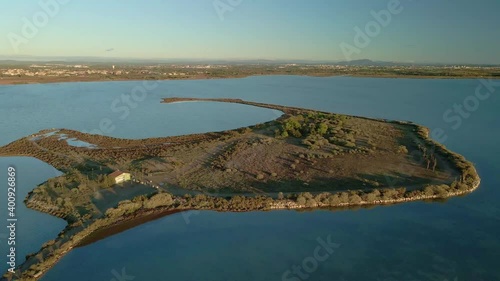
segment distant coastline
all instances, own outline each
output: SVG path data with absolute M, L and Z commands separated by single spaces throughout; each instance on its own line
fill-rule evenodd
M 13 65 L 0 67 L 0 85 L 37 84 L 75 82 L 141 81 L 146 80 L 166 81 L 175 80 L 235 79 L 256 76 L 269 76 L 280 75 L 295 76 L 328 77 L 346 76 L 351 77 L 374 78 L 437 79 L 500 79 L 500 67 L 476 67 L 468 68 L 412 66 L 373 66 L 367 65 L 363 66 L 349 65 L 201 65 L 197 66 L 183 65 L 157 65 L 153 66 L 141 65 L 119 65 L 115 72 L 114 66 L 98 65 L 68 65 L 47 66 L 41 70 L 37 67 L 28 65 Z
M 36 79 L 14 78 L 0 79 L 0 86 L 5 85 L 26 85 L 67 83 L 82 82 L 120 82 L 137 81 L 152 80 L 147 78 L 141 79 L 137 78 L 125 79 L 121 78 L 117 79 L 93 78 L 90 79 L 86 78 L 72 78 L 68 79 L 61 77 L 54 77 L 50 79 Z M 463 76 L 457 77 L 439 76 L 397 75 L 359 75 L 355 74 L 351 75 L 341 75 L 334 74 L 330 75 L 305 75 L 310 77 L 340 77 L 373 78 L 400 79 L 425 79 L 446 80 L 469 79 L 493 79 L 498 80 L 500 77 Z M 278 74 L 258 75 L 253 75 L 237 76 L 215 77 L 195 77 L 179 78 L 173 79 L 169 78 L 159 79 L 154 81 L 168 81 L 191 80 L 205 80 L 228 79 L 235 79 L 259 76 L 280 76 L 284 75 L 291 76 L 304 76 L 304 75 L 290 74 Z

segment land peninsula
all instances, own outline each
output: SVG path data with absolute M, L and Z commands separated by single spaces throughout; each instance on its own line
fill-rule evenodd
M 139 140 L 121 139 L 64 129 L 45 130 L 20 139 L 0 148 L 0 156 L 28 156 L 37 158 L 64 172 L 62 176 L 51 179 L 35 188 L 24 200 L 28 207 L 65 219 L 69 225 L 54 239 L 45 243 L 39 251 L 30 255 L 15 273 L 5 273 L 4 279 L 37 280 L 63 256 L 72 249 L 155 218 L 177 212 L 190 210 L 243 211 L 267 211 L 281 209 L 341 208 L 355 206 L 390 204 L 419 200 L 434 200 L 467 194 L 479 187 L 480 179 L 473 165 L 462 156 L 451 151 L 430 138 L 428 129 L 412 123 L 350 116 L 299 108 L 245 101 L 236 99 L 164 98 L 165 107 L 174 102 L 217 102 L 236 103 L 278 110 L 284 113 L 277 119 L 261 124 L 227 131 L 171 137 L 152 138 Z M 116 185 L 108 175 L 117 171 L 126 171 L 132 175 L 132 181 Z M 81 145 L 72 145 L 68 140 L 78 141 Z

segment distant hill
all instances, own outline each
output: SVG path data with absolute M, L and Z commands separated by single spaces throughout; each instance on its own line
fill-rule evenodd
M 359 66 L 378 66 L 382 67 L 387 66 L 447 66 L 460 65 L 482 67 L 500 67 L 500 64 L 475 64 L 457 63 L 453 64 L 437 63 L 413 63 L 401 62 L 379 61 L 368 59 L 360 59 L 347 61 L 317 60 L 306 60 L 292 59 L 290 60 L 282 59 L 194 59 L 185 58 L 157 59 L 120 58 L 118 57 L 49 57 L 23 56 L 12 57 L 0 55 L 0 65 L 28 65 L 34 63 L 71 64 L 108 64 L 121 63 L 141 65 L 148 64 L 214 64 L 237 65 L 277 65 L 288 64 L 317 65 L 321 64 L 336 65 Z
M 395 62 L 379 61 L 375 61 L 368 59 L 357 59 L 359 60 L 341 61 L 334 64 L 341 65 L 360 66 L 388 66 L 407 65 L 413 65 L 410 63 L 399 63 Z
M 450 64 L 452 63 L 445 64 L 447 63 L 415 63 L 397 62 L 379 61 L 375 61 L 368 59 L 357 59 L 359 60 L 342 61 L 336 62 L 332 64 L 338 65 L 359 66 L 418 66 L 434 66 L 438 67 L 451 66 L 455 66 L 459 65 L 475 67 L 500 67 L 500 64 L 476 64 L 458 63 Z

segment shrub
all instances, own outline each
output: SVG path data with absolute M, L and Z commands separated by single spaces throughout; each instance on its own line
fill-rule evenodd
M 243 128 L 239 131 L 243 134 L 246 134 L 252 132 L 252 129 L 248 127 L 244 127 L 246 128 Z
M 292 117 L 285 121 L 284 125 L 284 129 L 287 130 L 293 130 L 295 129 L 300 130 L 302 126 L 299 121 L 297 117 Z
M 142 207 L 142 203 L 136 202 L 132 202 L 128 200 L 126 201 L 122 201 L 119 205 L 119 209 L 124 210 L 125 214 L 131 214 L 135 212 L 141 208 Z
M 284 199 L 284 196 L 282 192 L 279 192 L 278 195 L 278 200 L 280 200 Z
M 430 196 L 434 195 L 434 190 L 432 186 L 426 186 L 424 189 L 424 194 L 428 196 Z
M 169 206 L 173 204 L 173 200 L 171 195 L 168 193 L 161 193 L 155 195 L 149 199 L 149 200 L 144 203 L 144 207 L 148 209 L 151 209 L 164 206 Z
M 305 205 L 307 200 L 306 198 L 301 195 L 300 194 L 297 198 L 297 204 L 301 205 Z
M 409 151 L 408 150 L 406 146 L 402 145 L 401 144 L 398 148 L 398 153 L 404 154 L 408 154 Z
M 306 207 L 310 207 L 310 208 L 318 206 L 317 205 L 317 204 L 316 200 L 311 198 L 312 199 L 308 199 L 306 202 Z
M 356 146 L 356 144 L 355 143 L 350 141 L 346 141 L 344 145 L 346 147 L 351 148 L 355 148 Z
M 290 131 L 293 137 L 297 138 L 301 138 L 302 136 L 301 132 L 299 130 L 294 129 L 290 130 Z
M 379 199 L 379 198 L 376 194 L 372 193 L 367 193 L 362 196 L 362 199 L 367 202 L 373 202 Z
M 319 124 L 317 129 L 317 133 L 321 135 L 325 135 L 327 133 L 328 129 L 328 125 L 324 122 L 323 122 Z
M 339 198 L 342 203 L 348 203 L 349 199 L 349 194 L 346 192 L 343 192 L 339 193 Z
M 353 194 L 355 193 L 349 195 L 349 203 L 354 204 L 358 204 L 362 201 L 361 197 L 357 194 Z
M 312 194 L 309 192 L 305 192 L 301 194 L 302 196 L 308 199 L 312 199 L 314 198 Z
M 329 196 L 328 199 L 330 206 L 335 206 L 340 204 L 341 203 L 342 203 L 340 199 L 338 194 L 333 194 Z
M 312 146 L 312 143 L 308 140 L 306 139 L 302 141 L 302 144 L 308 146 Z
M 106 216 L 109 217 L 113 218 L 114 217 L 119 217 L 125 214 L 125 210 L 118 208 L 119 209 L 113 208 L 109 208 L 105 213 Z

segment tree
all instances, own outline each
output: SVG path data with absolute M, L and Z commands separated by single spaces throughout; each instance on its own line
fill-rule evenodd
M 437 166 L 437 160 L 434 156 L 433 159 L 433 165 L 432 170 L 435 171 Z

